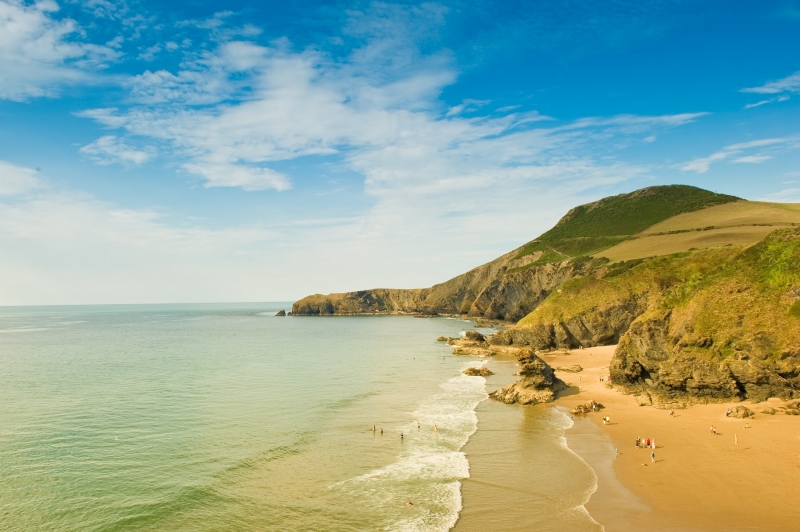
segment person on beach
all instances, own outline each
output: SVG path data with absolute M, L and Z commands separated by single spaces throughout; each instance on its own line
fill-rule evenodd
M 437 434 L 438 432 L 438 426 L 436 425 L 434 425 L 434 430 Z
M 656 462 L 655 458 L 655 454 L 653 451 L 651 454 L 651 462 L 654 463 Z
M 382 426 L 380 429 L 380 433 L 382 436 L 384 432 Z
M 652 449 L 656 449 L 656 444 L 654 438 L 651 443 L 651 447 Z
M 738 445 L 739 441 L 738 443 L 738 436 L 735 434 L 734 433 L 735 445 Z
M 669 412 L 670 417 L 674 417 L 674 410 L 672 409 L 670 409 Z
M 372 428 L 372 432 L 375 433 L 376 431 L 376 427 L 373 423 Z
M 716 436 L 717 434 L 717 430 L 715 426 L 712 426 L 712 435 Z
M 637 437 L 636 442 L 636 447 L 639 448 L 640 446 L 640 439 L 641 438 Z

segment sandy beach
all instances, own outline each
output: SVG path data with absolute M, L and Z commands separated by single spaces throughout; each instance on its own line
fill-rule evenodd
M 543 356 L 552 367 L 577 364 L 585 369 L 579 373 L 558 372 L 559 377 L 572 386 L 570 391 L 556 401 L 556 405 L 570 408 L 593 399 L 606 406 L 602 411 L 585 416 L 604 434 L 620 454 L 613 461 L 613 474 L 625 489 L 635 495 L 636 501 L 626 509 L 616 507 L 619 489 L 603 482 L 602 472 L 609 453 L 598 452 L 580 443 L 581 435 L 574 432 L 585 424 L 577 422 L 566 434 L 568 445 L 585 458 L 598 474 L 598 490 L 585 506 L 590 514 L 608 530 L 626 530 L 642 527 L 660 530 L 711 530 L 774 531 L 797 530 L 800 519 L 800 506 L 794 502 L 800 483 L 800 417 L 782 414 L 770 415 L 760 413 L 767 406 L 778 407 L 784 403 L 775 399 L 760 404 L 743 403 L 755 412 L 755 418 L 746 420 L 725 417 L 726 409 L 742 403 L 693 405 L 670 416 L 668 411 L 639 406 L 632 396 L 621 394 L 600 382 L 600 377 L 608 377 L 608 367 L 615 345 Z M 636 437 L 655 438 L 656 463 L 651 463 L 651 450 L 635 448 Z M 602 416 L 610 416 L 611 424 L 603 425 Z M 711 436 L 710 425 L 716 426 L 717 436 Z

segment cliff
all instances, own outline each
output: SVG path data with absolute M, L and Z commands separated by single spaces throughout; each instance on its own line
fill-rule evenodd
M 676 215 L 739 200 L 732 196 L 717 194 L 693 187 L 674 185 L 648 188 L 604 199 L 572 209 L 553 228 L 536 239 L 507 254 L 443 283 L 424 289 L 376 289 L 326 295 L 318 294 L 301 299 L 293 306 L 292 315 L 331 315 L 401 313 L 430 314 L 453 314 L 517 322 L 547 298 L 549 294 L 567 280 L 585 274 L 598 265 L 588 256 L 619 243 L 652 225 Z

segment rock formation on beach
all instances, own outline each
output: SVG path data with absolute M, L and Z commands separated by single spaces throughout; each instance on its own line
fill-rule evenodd
M 286 316 L 286 311 L 284 310 L 280 310 L 274 315 L 277 316 Z
M 521 349 L 517 354 L 517 359 L 520 365 L 520 369 L 518 373 L 522 378 L 518 381 L 511 384 L 490 394 L 490 398 L 509 404 L 516 403 L 524 405 L 532 405 L 553 401 L 557 392 L 566 388 L 566 384 L 556 377 L 553 369 L 530 349 Z

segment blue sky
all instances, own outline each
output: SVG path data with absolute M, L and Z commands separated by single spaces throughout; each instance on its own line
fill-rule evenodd
M 573 205 L 650 185 L 686 183 L 755 200 L 800 201 L 800 2 L 645 1 L 407 2 L 141 2 L 0 0 L 0 305 L 155 302 L 291 300 L 309 294 L 382 286 L 415 287 L 441 282 L 537 237 Z

